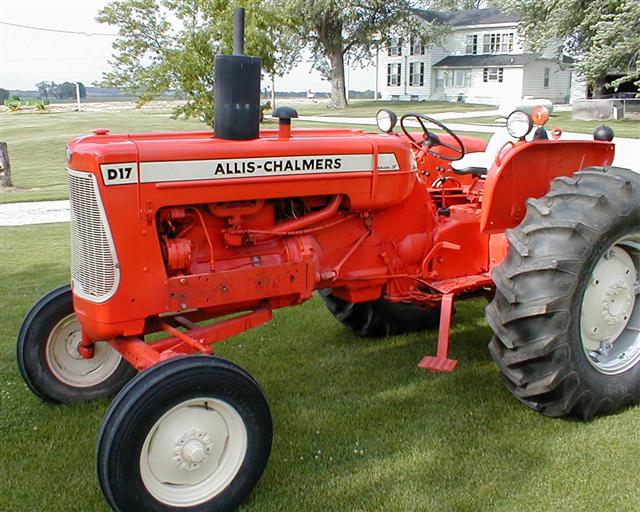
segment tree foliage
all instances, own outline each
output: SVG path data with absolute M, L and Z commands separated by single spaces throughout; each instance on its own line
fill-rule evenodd
M 209 120 L 213 117 L 214 60 L 217 53 L 231 53 L 232 41 L 232 11 L 239 3 L 227 0 L 114 0 L 100 11 L 97 18 L 99 22 L 117 27 L 118 36 L 113 45 L 112 69 L 103 75 L 102 86 L 121 87 L 138 94 L 142 104 L 167 91 L 176 91 L 186 95 L 187 103 L 177 109 L 176 115 L 195 116 L 202 115 Z M 262 58 L 263 70 L 270 74 L 274 69 L 274 56 L 278 52 L 269 31 L 280 19 L 272 3 L 259 0 L 247 0 L 241 3 L 246 9 L 246 53 Z
M 314 66 L 323 76 L 331 82 L 333 102 L 340 108 L 346 107 L 344 71 L 344 60 L 347 55 L 350 63 L 358 64 L 370 61 L 376 47 L 389 43 L 391 39 L 402 33 L 420 35 L 428 43 L 436 39 L 439 31 L 417 20 L 413 13 L 415 3 L 409 0 L 289 0 L 286 4 L 298 23 L 298 33 L 311 52 Z
M 9 99 L 10 95 L 10 91 L 3 88 L 0 88 L 0 102 L 4 102 L 5 100 Z
M 519 15 L 523 32 L 535 50 L 542 50 L 552 41 L 558 41 L 557 46 L 558 52 L 565 51 L 578 58 L 577 69 L 586 76 L 591 85 L 598 87 L 602 85 L 603 78 L 609 73 L 616 72 L 623 73 L 623 77 L 615 81 L 613 85 L 632 80 L 640 86 L 639 56 L 640 52 L 640 2 L 634 0 L 501 0 L 504 8 Z
M 35 84 L 38 92 L 38 96 L 43 99 L 49 99 L 50 97 L 54 97 L 54 90 L 57 85 L 53 82 L 42 81 Z
M 64 82 L 60 84 L 56 84 L 55 82 L 42 81 L 36 84 L 36 87 L 38 91 L 38 96 L 43 99 L 48 99 L 52 98 L 59 99 L 68 99 L 76 97 L 76 82 Z M 79 88 L 80 98 L 86 98 L 86 87 L 79 81 Z
M 456 11 L 478 9 L 488 7 L 494 2 L 487 0 L 431 0 L 429 3 L 429 8 L 444 11 Z

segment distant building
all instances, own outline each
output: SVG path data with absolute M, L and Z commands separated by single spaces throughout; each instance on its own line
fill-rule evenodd
M 517 31 L 518 20 L 515 16 L 504 14 L 497 9 L 477 9 L 449 13 L 427 10 L 419 10 L 415 13 L 423 23 L 444 23 L 452 28 L 441 44 L 428 48 L 418 38 L 407 41 L 398 38 L 389 46 L 381 50 L 378 69 L 381 98 L 388 100 L 440 100 L 494 104 L 530 97 L 551 99 L 554 103 L 567 103 L 570 98 L 572 75 L 570 57 L 564 57 L 560 63 L 553 48 L 540 54 L 529 51 Z

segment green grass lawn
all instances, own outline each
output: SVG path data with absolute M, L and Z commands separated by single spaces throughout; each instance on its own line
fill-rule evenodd
M 575 120 L 571 118 L 571 112 L 558 112 L 553 114 L 546 126 L 548 127 L 559 126 L 566 132 L 586 133 L 591 134 L 595 128 L 604 124 L 609 126 L 613 129 L 616 136 L 623 137 L 631 137 L 640 138 L 640 121 L 631 119 L 617 120 L 608 120 L 604 121 L 600 120 L 587 121 L 581 120 Z M 456 119 L 455 122 L 476 125 L 496 125 L 497 116 L 489 116 L 483 117 L 463 119 Z
M 640 509 L 640 407 L 588 423 L 545 418 L 518 403 L 503 387 L 485 346 L 491 334 L 482 317 L 483 300 L 458 304 L 453 329 L 453 357 L 459 360 L 458 370 L 451 374 L 426 373 L 415 368 L 420 357 L 435 350 L 436 331 L 371 341 L 359 339 L 333 319 L 318 299 L 300 306 L 276 312 L 274 322 L 221 344 L 219 353 L 248 369 L 262 385 L 273 410 L 275 437 L 271 458 L 264 479 L 243 511 L 270 512 L 293 511 L 568 511 L 587 510 L 636 511 Z M 0 229 L 0 509 L 4 511 L 107 511 L 96 482 L 94 462 L 95 436 L 109 400 L 61 407 L 44 404 L 29 392 L 19 376 L 15 359 L 15 336 L 25 312 L 41 294 L 68 280 L 69 252 L 68 224 Z
M 418 102 L 396 101 L 353 100 L 347 109 L 342 109 L 328 108 L 326 102 L 320 102 L 316 104 L 295 105 L 300 115 L 329 116 L 356 117 L 374 117 L 377 112 L 381 109 L 388 109 L 392 110 L 399 115 L 411 112 L 416 112 L 423 113 L 427 115 L 436 113 L 447 112 L 462 112 L 471 111 L 494 110 L 496 107 L 492 105 L 465 103 L 458 103 L 442 101 L 420 101 Z M 282 104 L 286 101 L 282 99 Z
M 60 113 L 8 112 L 0 114 L 0 139 L 8 143 L 14 185 L 25 190 L 3 193 L 0 201 L 5 202 L 62 199 L 67 197 L 66 167 L 66 143 L 73 138 L 91 133 L 94 128 L 108 128 L 113 132 L 128 133 L 146 131 L 179 131 L 203 129 L 204 125 L 196 120 L 173 120 L 167 112 L 139 110 L 129 110 L 117 112 L 68 112 Z

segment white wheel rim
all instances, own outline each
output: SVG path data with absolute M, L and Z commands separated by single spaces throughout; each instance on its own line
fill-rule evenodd
M 637 296 L 640 292 L 640 235 L 633 235 L 622 238 L 608 248 L 595 266 L 583 297 L 581 309 L 580 326 L 583 349 L 591 365 L 602 373 L 611 375 L 625 372 L 640 361 L 640 300 Z
M 106 343 L 96 343 L 94 349 L 94 356 L 88 359 L 82 358 L 78 351 L 81 341 L 81 328 L 75 314 L 70 314 L 58 322 L 51 331 L 47 340 L 45 355 L 48 367 L 58 380 L 69 386 L 81 388 L 91 387 L 100 384 L 110 377 L 117 369 L 121 361 L 121 355 Z
M 166 412 L 152 427 L 146 437 L 140 455 L 140 472 L 145 487 L 156 499 L 169 506 L 180 507 L 194 506 L 208 501 L 222 493 L 237 475 L 246 456 L 248 440 L 247 430 L 241 416 L 233 406 L 219 399 L 202 397 L 185 401 Z

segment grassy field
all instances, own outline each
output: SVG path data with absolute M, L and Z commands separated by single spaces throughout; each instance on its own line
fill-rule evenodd
M 374 117 L 379 110 L 384 108 L 392 110 L 399 115 L 411 112 L 417 112 L 427 114 L 431 114 L 445 112 L 461 112 L 472 111 L 493 110 L 497 107 L 491 105 L 467 103 L 457 103 L 441 101 L 421 101 L 417 102 L 395 101 L 353 100 L 347 109 L 342 109 L 328 108 L 326 102 L 314 104 L 302 104 L 298 107 L 299 115 L 331 116 L 354 117 Z
M 89 134 L 96 128 L 109 128 L 112 133 L 125 133 L 157 131 L 184 131 L 209 129 L 205 124 L 196 120 L 177 120 L 170 117 L 168 110 L 128 110 L 113 112 L 77 112 L 43 113 L 24 112 L 14 113 L 0 113 L 0 139 L 8 143 L 14 184 L 17 188 L 13 191 L 0 193 L 0 203 L 64 199 L 68 197 L 67 185 L 65 148 L 68 141 L 81 135 Z M 326 128 L 342 126 L 350 128 L 358 128 L 368 131 L 377 131 L 375 125 L 361 125 L 305 122 L 296 121 L 294 127 L 321 127 Z M 464 133 L 468 135 L 488 138 L 487 134 Z M 263 127 L 276 128 L 275 123 L 264 123 Z
M 560 126 L 564 131 L 569 132 L 585 133 L 592 134 L 595 128 L 604 124 L 609 126 L 613 129 L 616 136 L 623 137 L 631 137 L 640 138 L 640 121 L 631 119 L 598 121 L 598 120 L 591 121 L 575 120 L 571 118 L 571 112 L 557 112 L 552 115 L 546 127 Z M 490 116 L 486 117 L 481 117 L 455 120 L 456 123 L 463 123 L 475 125 L 495 125 L 497 116 Z
M 547 419 L 521 405 L 503 388 L 485 347 L 491 334 L 482 317 L 483 301 L 459 303 L 452 333 L 454 358 L 459 360 L 458 369 L 450 375 L 420 372 L 415 365 L 425 353 L 434 353 L 436 336 L 434 331 L 379 340 L 360 340 L 334 320 L 318 299 L 301 306 L 276 312 L 274 322 L 223 343 L 218 353 L 247 368 L 263 386 L 273 411 L 275 434 L 272 456 L 263 481 L 243 510 L 261 512 L 302 511 L 560 511 L 597 510 L 636 511 L 640 509 L 640 407 L 588 423 Z M 0 229 L 0 501 L 2 512 L 107 511 L 95 479 L 94 458 L 95 436 L 109 400 L 63 407 L 46 406 L 27 390 L 18 373 L 15 358 L 15 337 L 22 318 L 32 303 L 43 293 L 68 280 L 68 224 Z

